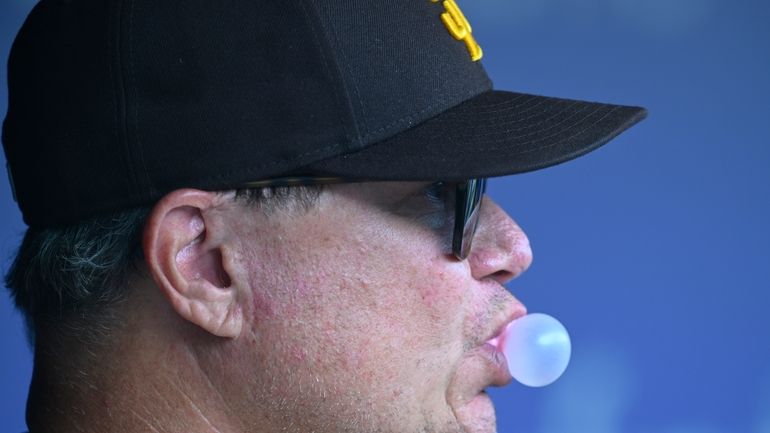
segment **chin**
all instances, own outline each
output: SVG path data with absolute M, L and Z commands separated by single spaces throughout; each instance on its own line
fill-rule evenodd
M 487 393 L 482 391 L 470 401 L 459 408 L 455 409 L 455 414 L 465 433 L 496 433 L 496 418 L 494 406 L 490 398 Z

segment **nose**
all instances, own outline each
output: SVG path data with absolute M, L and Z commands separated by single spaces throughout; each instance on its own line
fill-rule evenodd
M 526 271 L 532 261 L 532 251 L 527 236 L 509 215 L 492 200 L 485 196 L 481 205 L 478 226 L 472 242 L 471 250 L 468 259 L 473 277 L 478 280 L 491 278 L 500 283 L 504 284 Z

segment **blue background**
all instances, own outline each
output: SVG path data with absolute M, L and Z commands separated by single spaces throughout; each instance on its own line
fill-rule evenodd
M 484 63 L 498 88 L 567 97 L 640 105 L 648 107 L 651 117 L 602 149 L 570 163 L 543 171 L 492 181 L 488 192 L 524 227 L 533 243 L 535 261 L 530 271 L 508 286 L 531 310 L 552 313 L 564 322 L 573 336 L 573 361 L 565 376 L 549 388 L 529 389 L 516 384 L 492 392 L 498 408 L 500 432 L 673 433 L 705 433 L 728 432 L 770 433 L 770 210 L 770 3 L 760 1 L 692 0 L 470 0 L 460 3 L 474 27 L 475 36 L 485 50 Z M 24 405 L 32 364 L 20 317 L 5 296 L 0 296 L 0 417 L 3 431 L 23 431 Z M 6 184 L 0 187 L 0 254 L 6 266 L 24 230 Z M 0 57 L 5 61 L 12 38 L 33 2 L 29 0 L 4 0 L 0 6 Z M 4 67 L 0 75 L 0 114 L 5 112 L 7 94 Z

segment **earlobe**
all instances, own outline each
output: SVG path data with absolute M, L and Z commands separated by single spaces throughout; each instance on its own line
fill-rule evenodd
M 217 223 L 214 210 L 218 202 L 214 193 L 195 190 L 176 190 L 159 201 L 153 209 L 144 230 L 143 245 L 146 262 L 156 284 L 176 312 L 183 318 L 216 336 L 233 338 L 239 335 L 242 325 L 242 318 L 236 290 L 228 273 L 223 257 L 229 247 L 225 241 L 228 237 L 224 232 L 226 225 Z

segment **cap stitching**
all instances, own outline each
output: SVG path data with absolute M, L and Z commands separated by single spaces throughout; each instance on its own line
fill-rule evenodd
M 364 143 L 371 137 L 379 134 L 384 131 L 407 121 L 412 121 L 415 117 L 419 116 L 440 106 L 453 101 L 448 99 L 442 99 L 418 111 L 413 112 L 377 129 L 360 136 L 361 140 L 361 148 L 365 148 L 364 144 L 372 144 L 370 143 Z M 349 67 L 345 66 L 347 72 L 360 107 L 360 112 L 365 114 L 364 106 L 356 82 L 352 73 L 350 73 Z M 460 100 L 457 104 L 463 103 L 467 97 L 477 95 L 482 92 L 477 89 L 473 89 L 459 96 Z M 334 31 L 326 31 L 338 46 L 341 46 Z M 364 130 L 369 130 L 366 120 L 366 116 L 362 116 L 361 120 Z M 338 54 L 345 61 L 345 54 L 340 50 Z M 486 82 L 489 86 L 490 81 L 487 78 Z M 346 66 L 349 62 L 343 62 Z
M 121 103 L 118 108 L 120 112 L 118 137 L 123 148 L 123 153 L 125 160 L 127 173 L 128 193 L 132 200 L 138 195 L 135 191 L 139 189 L 139 182 L 133 169 L 133 161 L 130 140 L 129 126 L 130 122 L 129 117 L 128 90 L 130 75 L 131 63 L 130 54 L 128 61 L 128 72 L 124 68 L 124 48 L 127 43 L 123 36 L 123 28 L 125 16 L 125 0 L 118 1 L 116 13 L 117 15 L 115 36 L 116 38 L 116 61 L 120 75 L 119 79 L 119 83 L 116 83 L 116 92 L 120 92 Z M 116 119 L 118 114 L 116 109 Z M 125 37 L 130 39 L 129 35 Z
M 586 125 L 579 131 L 571 135 L 565 140 L 562 142 L 565 142 L 585 132 L 589 128 L 598 124 L 601 122 L 620 107 L 613 107 L 606 113 L 601 117 L 594 122 Z M 515 154 L 518 155 L 535 152 L 536 151 L 556 146 L 561 143 L 556 142 L 549 145 L 540 146 L 536 148 L 525 150 Z M 600 110 L 600 108 L 598 108 L 586 117 L 589 117 Z M 557 135 L 559 134 L 554 134 L 550 137 Z M 542 140 L 536 140 L 541 142 Z
M 339 49 L 334 51 L 331 55 L 335 57 L 335 62 L 339 69 L 344 69 L 348 79 L 343 79 L 343 88 L 347 88 L 348 81 L 349 82 L 359 106 L 359 112 L 362 116 L 355 116 L 354 122 L 359 138 L 362 142 L 365 136 L 361 136 L 360 128 L 358 128 L 358 121 L 360 121 L 364 130 L 368 130 L 364 106 L 356 81 L 348 65 L 349 63 L 346 58 L 342 46 L 339 41 L 333 28 L 327 28 L 327 20 L 321 19 L 321 25 L 325 32 L 334 42 Z M 318 15 L 322 14 L 321 8 L 316 8 Z M 336 60 L 336 56 L 341 57 L 342 62 Z M 324 16 L 329 16 L 324 13 Z
M 601 117 L 595 121 L 588 123 L 582 128 L 564 139 L 548 145 L 540 146 L 535 148 L 522 150 L 517 152 L 509 153 L 504 153 L 504 155 L 520 155 L 537 151 L 553 147 L 562 144 L 583 133 L 589 128 L 600 123 L 619 107 L 614 107 Z M 565 132 L 569 131 L 576 126 L 605 107 L 599 107 L 569 126 L 554 133 L 544 137 L 522 143 L 523 144 L 530 144 L 540 142 L 557 136 Z M 507 146 L 494 146 L 492 147 L 473 148 L 474 151 L 495 151 L 507 149 Z M 496 140 L 495 143 L 499 143 L 503 140 Z
M 503 153 L 506 155 L 516 155 L 540 150 L 558 145 L 586 131 L 586 129 L 599 123 L 620 107 L 615 106 L 605 114 L 594 122 L 589 123 L 583 128 L 574 134 L 569 136 L 564 140 L 548 145 L 513 153 Z M 531 144 L 546 140 L 568 131 L 582 122 L 603 108 L 606 108 L 599 106 L 590 113 L 584 116 L 579 120 L 553 134 L 534 140 L 527 141 L 519 144 Z M 511 146 L 494 146 L 490 147 L 474 147 L 466 152 L 460 151 L 464 154 L 469 154 L 488 151 L 495 151 L 507 149 Z M 417 159 L 426 160 L 427 156 L 423 154 L 414 154 L 408 153 L 407 156 Z M 492 143 L 500 143 L 504 140 L 494 140 Z
M 479 104 L 485 107 L 494 108 L 496 107 L 510 104 L 511 102 L 515 102 L 522 98 L 527 97 L 530 99 L 537 97 L 537 95 L 526 94 L 522 93 L 517 93 L 515 97 L 506 100 L 485 105 Z M 514 108 L 519 106 L 523 104 L 516 104 L 513 108 Z M 545 96 L 541 98 L 546 98 Z M 505 92 L 508 93 L 510 92 Z
M 506 114 L 515 111 L 519 114 L 524 114 L 546 103 L 547 99 L 542 98 L 538 100 L 535 104 L 528 105 L 524 103 L 517 104 L 512 106 L 504 107 L 498 106 L 491 110 L 487 111 L 489 107 L 478 107 L 484 109 L 484 114 L 488 116 L 502 114 Z M 466 120 L 462 116 L 459 120 Z M 452 121 L 456 121 L 454 118 Z
M 530 120 L 545 112 L 541 111 L 519 119 L 511 119 L 510 121 L 502 120 L 496 120 L 492 123 L 493 119 L 484 119 L 485 122 L 483 126 L 493 125 L 494 126 L 505 125 L 510 126 Z M 540 125 L 549 121 L 560 114 L 563 113 L 580 102 L 575 101 L 563 107 L 558 111 L 554 111 L 550 116 L 538 122 L 528 126 L 535 126 Z M 462 121 L 462 119 L 458 119 L 457 121 L 452 121 L 452 123 L 471 125 L 469 124 L 478 125 L 479 121 L 471 122 Z M 493 135 L 501 131 L 489 132 L 473 134 L 475 136 L 484 136 Z M 525 113 L 530 110 L 525 110 L 521 113 Z
M 530 144 L 543 141 L 569 131 L 574 127 L 579 125 L 587 119 L 603 108 L 604 107 L 598 107 L 589 113 L 583 116 L 578 120 L 566 127 L 544 137 L 537 139 L 523 142 L 522 144 Z M 496 146 L 490 147 L 474 148 L 474 151 L 495 151 L 508 148 L 506 146 Z M 586 126 L 574 135 L 569 136 L 567 139 L 571 138 L 581 133 L 586 129 L 597 124 L 606 117 L 606 115 L 594 122 L 586 124 Z M 554 128 L 549 128 L 535 132 L 508 138 L 519 139 L 525 137 L 531 136 L 540 132 L 546 131 Z M 580 112 L 578 112 L 553 125 L 555 126 L 562 125 L 568 120 L 575 117 Z M 505 139 L 491 140 L 489 143 L 502 143 Z M 551 147 L 557 145 L 566 140 L 561 141 L 547 146 L 541 147 L 544 148 Z M 514 154 L 525 153 L 529 151 L 523 151 Z
M 547 102 L 555 105 L 560 104 L 562 105 L 567 104 L 572 105 L 576 104 L 593 105 L 598 105 L 593 103 L 587 103 L 583 101 L 562 99 L 564 100 L 542 97 L 535 104 L 529 105 L 522 103 L 508 107 L 500 108 L 501 103 L 496 105 L 497 109 L 489 110 L 487 106 L 480 105 L 478 106 L 473 106 L 474 110 L 482 112 L 487 118 L 501 114 L 506 114 L 515 111 L 519 114 L 527 113 L 533 109 L 538 107 Z M 445 118 L 440 119 L 453 123 L 479 123 L 475 120 L 467 120 L 467 112 L 455 112 Z M 601 105 L 610 105 L 608 104 L 598 104 Z M 531 99 L 535 99 L 534 95 Z M 509 116 L 504 117 L 508 118 Z
M 325 54 L 324 46 L 321 43 L 317 33 L 315 24 L 312 19 L 313 17 L 309 16 L 312 12 L 308 11 L 308 7 L 313 7 L 308 3 L 302 0 L 298 0 L 299 6 L 303 11 L 315 44 L 327 73 L 332 81 L 337 77 L 340 81 L 339 86 L 346 97 L 344 98 L 347 104 L 340 104 L 341 97 L 335 93 L 335 102 L 339 111 L 339 120 L 345 131 L 346 137 L 350 142 L 354 139 L 350 135 L 349 128 L 343 117 L 347 109 L 350 110 L 351 123 L 353 128 L 353 133 L 357 140 L 360 136 L 360 131 L 354 115 L 352 107 L 350 105 L 350 97 L 343 78 L 342 73 L 339 69 L 339 64 L 335 61 L 334 63 L 336 74 L 332 73 L 329 60 Z M 316 16 L 319 11 L 316 10 Z M 359 97 L 359 104 L 361 103 Z
M 499 103 L 492 106 L 485 106 L 483 105 L 479 107 L 484 109 L 485 113 L 489 114 L 506 113 L 515 110 L 524 110 L 521 112 L 525 112 L 539 106 L 547 101 L 547 98 L 537 98 L 537 102 L 536 104 L 528 105 L 532 100 L 536 99 L 533 95 L 532 97 L 526 100 L 518 103 L 514 105 L 510 105 L 507 103 Z
M 588 109 L 590 106 L 583 106 L 573 113 L 564 118 L 559 122 L 548 125 L 548 127 L 532 132 L 517 136 L 509 137 L 510 138 L 520 138 L 546 131 L 557 127 L 565 122 Z M 534 127 L 548 123 L 555 118 L 561 115 L 577 103 L 574 103 L 552 114 L 548 117 L 538 122 L 528 126 Z M 495 132 L 489 132 L 473 134 L 474 137 L 486 137 L 501 134 L 500 130 Z M 496 125 L 506 126 L 522 122 L 519 120 L 509 122 L 496 122 Z M 527 128 L 522 128 L 510 131 L 506 131 L 506 134 L 522 130 Z M 530 116 L 528 119 L 535 116 Z
M 139 113 L 138 104 L 134 104 L 134 139 L 136 147 L 136 154 L 140 160 L 136 162 L 141 166 L 139 168 L 144 176 L 145 182 L 146 194 L 151 196 L 154 195 L 154 188 L 149 174 L 147 168 L 144 156 L 143 148 L 141 143 L 138 125 L 139 121 Z M 134 90 L 138 88 L 136 78 L 134 60 L 134 50 L 133 29 L 135 10 L 135 0 L 130 0 L 129 21 L 128 29 L 129 47 L 129 72 Z
M 523 105 L 526 105 L 527 102 L 532 99 L 538 98 L 538 95 L 522 94 L 517 94 L 513 98 L 502 101 L 486 103 L 485 101 L 474 101 L 474 106 L 478 106 L 480 108 L 495 108 L 508 105 L 514 102 L 517 102 L 515 105 L 508 107 L 514 109 Z M 450 113 L 451 116 L 459 117 L 463 117 L 465 114 Z M 527 98 L 526 101 L 519 102 L 522 98 Z M 492 90 L 492 95 L 498 91 Z M 539 98 L 547 99 L 547 97 L 541 97 Z
M 378 129 L 367 134 L 363 138 L 365 139 L 382 132 L 406 121 L 411 121 L 416 117 L 434 109 L 438 106 L 443 105 L 452 100 L 442 99 L 435 103 L 418 111 L 414 112 Z M 458 102 L 458 105 L 468 99 L 465 99 L 477 95 L 480 93 L 476 88 L 459 96 L 462 101 Z M 446 109 L 452 108 L 450 106 Z
M 532 119 L 536 117 L 541 114 L 547 110 L 534 110 L 544 105 L 546 102 L 545 100 L 541 100 L 537 102 L 537 103 L 523 109 L 517 110 L 518 114 L 523 114 L 528 113 L 535 112 L 526 116 L 517 119 L 513 122 L 508 123 L 518 123 Z M 490 113 L 486 113 L 489 118 L 495 118 L 502 117 L 507 118 L 508 113 L 516 109 L 518 107 L 511 107 L 511 109 L 501 110 L 497 110 Z M 571 104 L 566 106 L 571 108 Z

